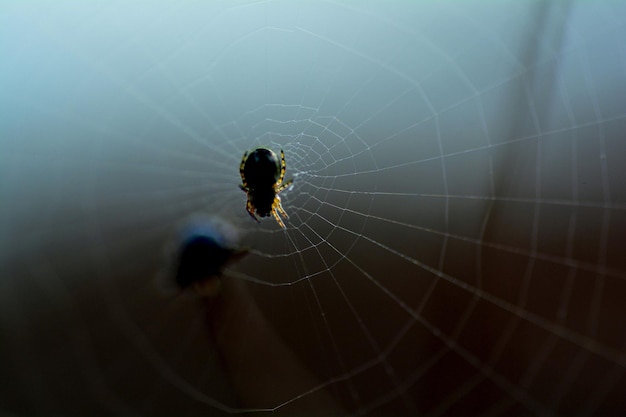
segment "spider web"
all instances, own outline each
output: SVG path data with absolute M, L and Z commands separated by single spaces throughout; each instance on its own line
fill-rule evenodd
M 626 2 L 437 2 L 379 4 L 375 2 L 189 2 L 4 4 L 0 13 L 2 97 L 0 101 L 1 284 L 0 410 L 6 414 L 214 415 L 288 410 L 324 390 L 350 415 L 452 415 L 617 414 L 624 410 L 626 354 L 625 324 L 626 268 L 623 252 L 626 223 L 625 163 L 626 101 Z M 275 402 L 242 404 L 230 383 L 233 372 L 247 376 L 249 369 L 224 370 L 222 354 L 207 334 L 203 315 L 194 294 L 165 298 L 153 284 L 182 225 L 196 215 L 219 216 L 238 227 L 251 254 L 225 271 L 228 278 L 245 284 L 276 333 L 314 375 L 317 383 Z M 288 218 L 283 232 L 271 218 L 257 224 L 247 216 L 238 170 L 243 152 L 261 146 L 285 151 L 290 188 L 280 193 Z M 253 328 L 243 325 L 239 356 L 254 355 Z

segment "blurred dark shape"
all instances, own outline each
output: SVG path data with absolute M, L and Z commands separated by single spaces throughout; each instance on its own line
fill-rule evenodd
M 248 253 L 247 249 L 237 248 L 238 237 L 234 226 L 220 219 L 213 219 L 199 223 L 193 223 L 183 231 L 182 238 L 176 254 L 174 281 L 180 290 L 185 290 L 192 286 L 201 293 L 205 295 L 214 295 L 219 289 L 220 283 L 219 279 L 223 270 L 227 265 L 240 259 Z

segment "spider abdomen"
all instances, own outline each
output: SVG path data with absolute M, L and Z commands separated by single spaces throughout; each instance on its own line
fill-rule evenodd
M 275 185 L 280 177 L 281 171 L 281 166 L 280 161 L 275 153 L 268 149 L 262 148 L 258 148 L 248 155 L 245 161 L 243 171 L 248 187 L 256 191 L 261 190 L 273 190 Z

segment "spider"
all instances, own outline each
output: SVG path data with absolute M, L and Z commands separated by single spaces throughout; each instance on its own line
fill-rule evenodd
M 265 148 L 257 148 L 250 153 L 246 150 L 240 164 L 240 173 L 243 184 L 239 186 L 247 195 L 246 209 L 252 218 L 259 222 L 259 217 L 268 217 L 271 213 L 282 229 L 286 228 L 279 214 L 288 219 L 288 216 L 282 207 L 278 194 L 292 184 L 292 180 L 282 183 L 286 169 L 285 155 L 281 149 L 281 160 L 272 150 Z

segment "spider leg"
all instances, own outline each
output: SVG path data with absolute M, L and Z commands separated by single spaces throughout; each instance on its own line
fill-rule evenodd
M 248 200 L 246 204 L 246 209 L 250 216 L 259 223 L 260 223 L 260 221 L 254 211 L 254 208 L 250 200 Z
M 285 183 L 279 186 L 276 190 L 276 192 L 277 194 L 283 190 L 287 188 L 292 184 L 293 180 L 290 180 Z
M 281 228 L 285 229 L 286 228 L 283 222 L 278 214 L 277 209 L 278 208 L 274 208 L 272 211 L 272 214 L 273 216 L 276 220 Z
M 275 209 L 285 218 L 289 218 L 289 217 L 282 207 L 282 205 L 280 205 Z
M 281 169 L 279 178 L 277 182 L 277 184 L 281 184 L 284 178 L 286 170 L 286 164 L 284 151 L 281 148 Z
M 244 171 L 245 162 L 246 162 L 248 154 L 248 150 L 243 155 L 240 165 L 239 169 L 241 178 L 242 178 L 243 187 L 244 191 L 247 191 L 247 182 L 245 178 Z
M 281 227 L 281 228 L 285 229 L 285 226 L 282 220 L 279 215 L 279 212 L 283 217 L 288 218 L 288 216 L 282 207 L 280 197 L 276 196 L 273 203 L 272 208 L 272 214 L 273 216 Z

